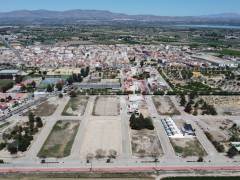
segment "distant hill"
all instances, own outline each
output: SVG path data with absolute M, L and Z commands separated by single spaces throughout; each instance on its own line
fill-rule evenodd
M 131 22 L 152 23 L 175 24 L 173 23 L 182 24 L 217 24 L 240 25 L 240 15 L 231 13 L 213 15 L 201 16 L 192 16 L 180 17 L 166 16 L 144 15 L 130 15 L 119 13 L 114 13 L 109 11 L 97 10 L 76 10 L 60 11 L 38 10 L 32 10 L 34 11 L 26 10 L 18 10 L 20 11 L 4 12 L 0 13 L 0 25 L 13 24 L 68 24 L 83 23 L 94 24 L 109 24 L 118 22 L 127 23 Z
M 224 18 L 235 19 L 239 19 L 240 18 L 240 14 L 234 13 L 223 13 L 221 14 L 215 14 L 204 16 L 202 17 L 213 18 Z

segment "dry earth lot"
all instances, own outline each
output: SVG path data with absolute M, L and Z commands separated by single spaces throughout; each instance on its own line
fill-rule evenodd
M 226 119 L 219 119 L 221 118 L 211 119 L 212 120 L 205 118 L 200 120 L 198 124 L 202 128 L 204 132 L 210 132 L 214 139 L 214 140 L 219 141 L 225 141 L 229 139 L 230 138 L 228 129 L 232 127 L 234 123 L 233 122 L 233 121 Z
M 157 110 L 160 115 L 180 115 L 180 113 L 176 108 L 174 104 L 171 100 L 169 96 L 153 96 L 152 98 L 155 106 Z
M 57 108 L 59 103 L 60 103 L 58 99 L 56 98 L 51 98 L 51 99 L 45 102 L 44 102 L 33 109 L 25 113 L 24 112 L 24 116 L 28 116 L 28 115 L 30 111 L 34 113 L 34 115 L 42 117 L 43 116 L 45 117 L 50 116 L 55 112 Z
M 222 119 L 218 118 L 214 119 L 210 119 L 204 118 L 206 119 L 201 119 L 198 124 L 204 132 L 205 132 L 209 139 L 210 140 L 218 142 L 222 145 L 223 145 L 225 149 L 224 151 L 226 152 L 230 147 L 229 145 L 230 143 L 229 139 L 231 138 L 231 132 L 230 130 L 234 123 L 233 122 L 233 121 L 226 119 Z
M 163 153 L 160 143 L 160 142 L 155 132 L 156 131 L 148 130 L 131 130 L 131 138 L 132 150 L 133 156 L 140 157 L 148 157 L 161 156 Z
M 114 119 L 109 117 L 91 117 L 87 125 L 84 138 L 81 149 L 80 154 L 81 159 L 86 159 L 87 155 L 90 153 L 94 155 L 95 156 L 97 150 L 101 150 L 105 151 L 105 155 L 107 155 L 109 151 L 109 150 L 113 150 L 117 151 L 117 155 L 121 155 L 122 151 L 122 142 L 121 125 L 120 118 L 118 117 L 114 117 Z
M 79 125 L 80 124 L 76 121 L 58 121 L 53 128 L 49 136 L 43 146 L 38 155 L 40 157 L 52 157 L 61 158 L 70 155 L 71 150 L 73 142 L 75 138 Z
M 120 111 L 120 106 L 119 97 L 115 96 L 98 96 L 95 101 L 94 107 L 93 110 L 93 115 L 96 116 L 115 116 L 119 115 Z
M 219 115 L 227 115 L 240 116 L 240 96 L 202 96 L 203 99 L 208 103 L 215 106 L 216 110 L 217 111 Z
M 202 157 L 206 155 L 206 153 L 202 146 L 196 138 L 177 138 L 175 139 L 171 138 L 171 143 L 177 155 L 184 157 L 195 156 L 199 157 L 202 156 Z
M 65 107 L 62 113 L 62 115 L 67 116 L 78 116 L 78 115 L 82 116 L 84 114 L 88 100 L 89 98 L 86 96 L 76 96 L 78 97 L 71 98 L 68 103 Z

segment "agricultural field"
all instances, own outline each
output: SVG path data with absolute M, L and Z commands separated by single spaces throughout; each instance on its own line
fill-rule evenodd
M 169 96 L 153 96 L 153 99 L 152 97 L 155 106 L 160 116 L 161 115 L 180 115 L 180 113 L 177 109 L 173 102 L 172 101 Z
M 179 86 L 181 85 L 177 85 L 176 88 L 178 90 L 188 92 L 193 92 L 208 93 L 218 91 L 221 89 L 217 88 L 213 88 L 210 86 L 206 84 L 200 83 L 202 82 L 195 81 L 193 82 L 189 82 L 185 85 Z
M 176 69 L 172 68 L 174 69 L 161 69 L 159 72 L 171 86 L 175 92 L 183 93 L 192 92 L 198 92 L 199 94 L 224 93 L 239 93 L 240 89 L 240 82 L 238 76 L 234 75 L 234 71 L 228 70 L 221 68 L 208 68 L 200 70 L 200 71 L 192 69 L 184 69 L 180 70 Z
M 155 131 L 151 130 L 147 130 L 145 129 L 143 130 L 131 130 L 131 140 L 132 152 L 133 156 L 140 157 L 158 157 L 163 155 L 163 153 L 160 142 Z
M 82 116 L 84 114 L 88 101 L 89 98 L 86 96 L 78 96 L 76 97 L 72 97 L 67 104 L 64 109 L 62 113 L 63 116 L 80 116 L 78 115 Z
M 223 49 L 223 50 L 217 52 L 222 56 L 227 55 L 231 56 L 240 57 L 240 51 L 238 50 L 227 49 Z
M 119 97 L 115 96 L 98 96 L 95 101 L 95 102 L 93 110 L 93 115 L 96 116 L 118 116 L 120 113 L 120 106 Z
M 176 154 L 179 156 L 184 157 L 184 158 L 187 157 L 193 156 L 202 157 L 206 155 L 206 153 L 202 146 L 196 138 L 177 138 L 175 139 L 171 138 L 171 143 L 174 149 Z
M 69 156 L 71 151 L 72 145 L 74 141 L 77 131 L 79 127 L 79 122 L 75 121 L 58 121 L 53 128 L 51 132 L 40 151 L 38 155 L 38 157 L 51 157 L 60 158 L 64 157 Z
M 120 71 L 119 73 L 119 70 L 115 70 L 107 69 L 108 70 L 103 70 L 102 75 L 102 79 L 116 79 L 119 75 Z

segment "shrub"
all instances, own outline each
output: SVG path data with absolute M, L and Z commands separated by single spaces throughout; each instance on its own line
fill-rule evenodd
M 146 129 L 153 130 L 154 128 L 151 118 L 144 118 L 142 114 L 141 113 L 139 117 L 135 117 L 137 116 L 135 114 L 131 114 L 133 115 L 130 118 L 130 125 L 131 129 L 138 130 Z
M 6 143 L 0 143 L 0 150 L 4 149 L 6 147 Z
M 239 153 L 235 147 L 232 147 L 228 150 L 227 154 L 229 158 L 233 158 L 235 156 L 239 154 Z
M 59 98 L 63 98 L 63 94 L 61 92 L 58 96 Z
M 12 154 L 16 154 L 17 152 L 17 147 L 15 142 L 13 142 L 7 145 L 9 146 L 7 148 L 11 155 Z

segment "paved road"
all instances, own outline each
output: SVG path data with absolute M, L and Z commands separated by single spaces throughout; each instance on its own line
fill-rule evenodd
M 94 104 L 95 96 L 91 96 L 87 105 L 86 110 L 83 116 L 73 117 L 61 116 L 61 113 L 65 105 L 68 101 L 68 99 L 64 99 L 52 116 L 45 118 L 46 124 L 36 138 L 28 152 L 26 152 L 26 156 L 17 160 L 14 160 L 13 163 L 0 165 L 0 167 L 12 168 L 16 169 L 25 167 L 27 170 L 31 167 L 33 167 L 32 171 L 38 171 L 39 169 L 48 167 L 49 169 L 54 168 L 55 170 L 64 171 L 60 168 L 70 168 L 69 171 L 75 171 L 77 167 L 82 167 L 76 171 L 85 169 L 89 170 L 90 165 L 86 163 L 84 159 L 80 159 L 80 151 L 84 136 L 87 123 L 92 113 L 92 109 Z M 159 157 L 160 163 L 154 163 L 149 159 L 145 158 L 143 159 L 131 157 L 131 145 L 129 137 L 129 130 L 126 104 L 124 96 L 120 97 L 121 107 L 122 108 L 121 113 L 122 142 L 123 156 L 120 157 L 112 163 L 106 164 L 105 160 L 92 162 L 96 171 L 100 168 L 114 169 L 116 171 L 120 171 L 125 167 L 124 171 L 136 170 L 143 171 L 147 170 L 147 168 L 156 168 L 156 166 L 160 169 L 165 167 L 174 170 L 179 169 L 179 166 L 189 169 L 197 166 L 200 168 L 204 168 L 210 166 L 214 169 L 220 169 L 225 168 L 232 169 L 239 168 L 239 162 L 234 162 L 230 159 L 226 160 L 223 156 L 218 154 L 212 144 L 209 142 L 204 133 L 196 124 L 199 120 L 199 118 L 184 113 L 177 118 L 182 118 L 193 125 L 198 134 L 200 142 L 209 154 L 208 159 L 213 160 L 210 162 L 199 163 L 193 162 L 190 163 L 183 159 L 179 159 L 175 154 L 168 137 L 160 121 L 163 116 L 159 116 L 152 100 L 151 96 L 146 96 L 146 100 L 150 113 L 154 120 L 154 124 L 163 149 L 164 155 L 161 159 Z M 49 134 L 52 128 L 57 120 L 72 120 L 81 121 L 80 127 L 73 145 L 72 151 L 70 157 L 56 160 L 60 163 L 46 164 L 40 164 L 39 160 L 36 156 Z
M 122 148 L 123 158 L 131 158 L 132 153 L 131 148 L 130 135 L 129 122 L 129 118 L 130 118 L 128 114 L 127 113 L 127 109 L 126 96 L 121 96 L 120 99 L 121 115 L 121 122 L 122 138 Z
M 157 75 L 158 81 L 162 82 L 163 83 L 167 86 L 170 91 L 174 90 L 170 87 L 170 86 L 162 76 L 155 68 L 155 71 Z
M 169 138 L 166 133 L 164 128 L 160 120 L 164 118 L 164 117 L 159 116 L 159 115 L 152 100 L 151 96 L 145 96 L 147 105 L 148 105 L 149 111 L 149 112 L 153 118 L 153 122 L 156 129 L 157 134 L 161 143 L 162 149 L 163 149 L 164 157 L 166 160 L 173 159 L 179 159 L 176 156 L 175 152 L 170 142 Z M 155 117 L 157 118 L 154 118 Z
M 190 172 L 195 171 L 201 171 L 203 174 L 203 171 L 215 173 L 219 171 L 219 173 L 228 172 L 234 174 L 234 173 L 239 175 L 240 170 L 240 166 L 147 166 L 143 167 L 139 166 L 134 166 L 120 167 L 122 166 L 114 167 L 92 167 L 94 168 L 88 167 L 84 167 L 86 168 L 80 167 L 68 167 L 70 168 L 64 167 L 63 168 L 57 167 L 51 167 L 49 164 L 49 167 L 43 167 L 33 168 L 35 167 L 29 168 L 20 167 L 12 168 L 0 168 L 0 173 L 22 173 L 43 172 L 51 172 L 49 173 L 58 172 L 77 172 L 75 173 L 84 172 L 92 172 L 98 173 L 96 172 L 107 173 L 114 173 L 118 172 L 119 173 L 140 172 L 147 172 L 166 171 L 164 172 L 169 171 L 173 172 L 173 171 L 177 172 L 190 171 Z
M 175 105 L 177 109 L 181 112 L 182 115 L 177 117 L 178 118 L 180 118 L 184 120 L 188 123 L 191 124 L 196 131 L 196 136 L 199 141 L 205 150 L 208 155 L 207 156 L 205 159 L 207 160 L 221 162 L 226 162 L 227 160 L 227 158 L 217 152 L 217 151 L 213 145 L 208 139 L 202 129 L 195 123 L 199 121 L 199 118 L 207 118 L 205 117 L 217 118 L 213 116 L 195 116 L 188 114 L 181 109 L 178 105 L 178 103 L 175 96 L 171 96 L 170 98 Z
M 96 98 L 95 96 L 91 96 L 89 99 L 84 115 L 81 118 L 81 123 L 79 128 L 75 139 L 72 147 L 71 154 L 67 159 L 72 159 L 74 160 L 79 159 L 80 161 L 80 153 L 81 147 L 83 142 L 87 124 L 89 120 L 91 115 L 92 115 L 92 111 L 94 106 L 95 98 Z
M 53 127 L 58 120 L 61 120 L 61 116 L 60 115 L 62 112 L 69 99 L 69 97 L 64 97 L 63 101 L 61 101 L 66 103 L 60 103 L 58 106 L 58 107 L 54 113 L 50 116 L 45 118 L 44 122 L 45 124 L 39 133 L 36 137 L 36 138 L 32 143 L 29 150 L 26 153 L 24 157 L 17 160 L 22 162 L 28 160 L 33 160 L 38 161 L 38 159 L 37 155 L 50 133 Z

